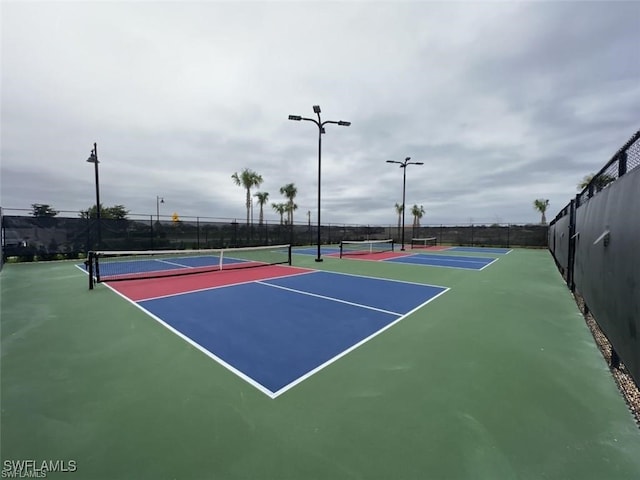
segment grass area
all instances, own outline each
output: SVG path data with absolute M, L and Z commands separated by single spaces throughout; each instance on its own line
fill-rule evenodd
M 377 337 L 274 400 L 211 360 L 103 285 L 89 292 L 85 275 L 71 262 L 8 264 L 0 274 L 1 310 L 1 464 L 8 460 L 74 460 L 78 466 L 74 477 L 86 479 L 408 479 L 628 479 L 640 477 L 640 434 L 575 303 L 546 251 L 516 249 L 481 272 L 333 258 L 317 264 L 311 256 L 294 255 L 294 265 L 445 286 L 452 289 Z M 72 474 L 50 473 L 47 478 L 70 478 Z

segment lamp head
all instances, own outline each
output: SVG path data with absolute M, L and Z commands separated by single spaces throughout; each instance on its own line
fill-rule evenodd
M 342 120 L 338 122 L 338 125 L 343 126 L 350 126 L 351 124 L 351 122 L 346 121 L 342 121 Z
M 321 113 L 321 110 L 319 105 L 314 105 L 313 108 L 314 113 L 318 114 Z
M 90 155 L 86 161 L 89 163 L 99 163 L 97 157 L 94 152 L 95 151 L 91 151 Z
M 289 115 L 288 118 L 290 120 L 301 121 L 302 117 L 297 115 Z

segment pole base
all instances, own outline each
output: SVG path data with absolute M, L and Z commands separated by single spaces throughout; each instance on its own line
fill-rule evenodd
M 317 258 L 316 257 L 315 262 L 323 262 L 323 258 Z

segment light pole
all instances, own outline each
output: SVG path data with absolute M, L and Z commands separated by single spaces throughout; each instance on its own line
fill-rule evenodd
M 324 127 L 325 124 L 336 124 L 340 126 L 350 126 L 352 122 L 344 121 L 332 121 L 328 120 L 323 122 L 320 115 L 321 111 L 320 106 L 316 105 L 312 108 L 317 115 L 318 119 L 308 118 L 295 115 L 289 115 L 288 120 L 300 121 L 302 120 L 314 122 L 319 129 L 318 144 L 318 181 L 317 206 L 318 210 L 317 221 L 317 255 L 316 262 L 322 262 L 321 253 L 321 233 L 320 229 L 321 225 L 321 156 L 322 134 L 326 133 Z
M 159 223 L 159 210 L 161 202 L 163 205 L 164 203 L 164 198 L 159 196 L 156 196 L 157 212 L 157 223 Z
M 97 236 L 96 249 L 98 249 L 101 242 L 101 212 L 99 190 L 99 178 L 98 163 L 99 165 L 97 150 L 97 143 L 94 143 L 94 146 L 91 152 L 89 157 L 86 161 L 89 163 L 93 163 L 95 167 L 95 176 L 96 198 L 96 207 L 97 229 Z
M 385 161 L 388 163 L 399 164 L 403 171 L 403 188 L 402 211 L 402 220 L 401 243 L 401 251 L 405 251 L 405 203 L 406 181 L 406 169 L 408 165 L 423 165 L 423 162 L 411 162 L 409 161 L 411 157 L 406 157 L 404 161 L 400 162 L 400 161 L 389 160 Z

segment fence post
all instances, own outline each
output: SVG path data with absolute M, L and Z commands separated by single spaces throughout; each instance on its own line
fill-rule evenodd
M 196 217 L 196 243 L 197 249 L 200 249 L 200 232 L 199 217 Z
M 618 177 L 620 177 L 627 173 L 627 151 L 623 151 L 618 157 Z
M 571 292 L 575 292 L 574 273 L 576 234 L 576 206 L 578 202 L 579 194 L 577 194 L 575 199 L 572 199 L 570 204 L 569 233 L 568 251 L 567 280 L 567 284 Z

